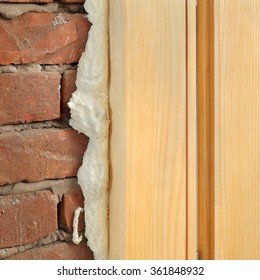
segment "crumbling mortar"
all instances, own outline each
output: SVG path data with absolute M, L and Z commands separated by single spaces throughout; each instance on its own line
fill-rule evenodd
M 64 231 L 60 229 L 59 229 L 47 236 L 33 243 L 21 246 L 9 248 L 0 249 L 0 260 L 6 259 L 19 253 L 24 252 L 27 250 L 46 245 L 51 244 L 58 242 L 71 242 L 72 240 L 72 234 Z
M 62 4 L 60 3 L 56 12 L 55 10 L 55 13 L 67 13 L 71 14 L 78 13 L 83 14 L 87 13 L 85 12 L 83 4 Z
M 30 64 L 16 65 L 0 65 L 0 73 L 16 73 L 31 72 L 35 73 L 36 72 L 57 72 L 61 74 L 62 74 L 67 70 L 72 70 L 77 69 L 77 65 L 76 63 L 72 64 L 57 64 L 51 65 L 47 64 L 43 65 L 45 64 L 28 63 Z
M 8 19 L 13 19 L 25 13 L 30 12 L 41 12 L 52 13 L 56 12 L 59 6 L 60 5 L 56 2 L 52 2 L 54 3 L 42 4 L 22 3 L 0 3 L 0 14 L 1 18 Z
M 0 196 L 11 195 L 21 194 L 26 193 L 31 193 L 37 191 L 47 190 L 51 190 L 57 197 L 58 201 L 61 201 L 63 196 L 64 195 L 70 191 L 74 189 L 78 189 L 80 188 L 78 184 L 77 183 L 77 178 L 75 177 L 71 177 L 71 178 L 47 180 L 45 180 L 38 182 L 28 183 L 22 182 L 0 186 Z M 0 202 L 1 204 L 1 199 Z
M 60 72 L 58 73 L 62 74 L 67 70 L 73 70 L 77 69 L 77 64 L 62 64 L 58 65 L 40 65 L 42 66 L 42 70 L 48 72 Z
M 16 132 L 21 132 L 29 130 L 38 129 L 64 129 L 69 128 L 68 122 L 66 118 L 55 121 L 50 121 L 38 122 L 21 124 L 7 125 L 0 126 L 0 135 L 5 133 Z
M 13 19 L 23 14 L 28 12 L 49 13 L 59 14 L 60 13 L 74 14 L 77 13 L 85 13 L 84 8 L 82 4 L 62 4 L 57 2 L 53 2 L 51 3 L 44 4 L 24 3 L 0 3 L 0 18 L 5 19 Z

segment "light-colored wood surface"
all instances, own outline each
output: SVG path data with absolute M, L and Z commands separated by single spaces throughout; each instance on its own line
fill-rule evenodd
M 260 259 L 260 126 L 260 35 L 259 31 L 260 21 L 260 0 L 215 0 L 215 259 Z
M 198 14 L 197 18 L 198 22 L 198 98 L 198 239 L 199 259 L 214 259 L 214 0 L 199 0 L 197 10 Z
M 187 80 L 188 99 L 187 108 L 188 123 L 187 124 L 187 162 L 187 229 L 187 259 L 196 259 L 197 257 L 196 253 L 198 240 L 197 217 L 197 192 L 198 184 L 197 145 L 197 74 L 197 65 L 196 26 L 196 0 L 187 0 L 187 67 L 188 71 Z
M 110 99 L 111 115 L 111 137 L 110 156 L 111 160 L 110 193 L 110 259 L 185 259 L 187 255 L 187 212 L 186 147 L 190 145 L 194 148 L 191 143 L 186 143 L 186 105 L 186 75 L 186 31 L 185 0 L 130 0 L 110 0 L 110 52 L 111 74 Z M 193 163 L 188 163 L 191 178 L 195 176 Z M 193 66 L 189 75 L 195 75 Z M 194 81 L 190 90 L 194 92 Z M 194 33 L 190 40 L 194 42 Z M 192 198 L 195 193 L 189 192 Z M 189 117 L 194 116 L 194 110 Z M 193 98 L 188 101 L 194 103 Z
M 129 256 L 126 255 L 126 234 L 127 230 L 126 211 L 126 183 L 127 153 L 126 149 L 127 145 L 126 130 L 126 97 L 125 88 L 126 82 L 125 63 L 125 25 L 123 24 L 124 14 L 123 0 L 111 0 L 109 3 L 109 33 L 110 55 L 110 87 L 109 92 L 110 114 L 111 123 L 110 124 L 110 192 L 109 215 L 109 259 L 125 259 Z

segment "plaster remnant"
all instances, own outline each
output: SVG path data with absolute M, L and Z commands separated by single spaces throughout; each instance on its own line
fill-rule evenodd
M 108 255 L 108 139 L 109 123 L 108 100 L 108 5 L 107 0 L 86 0 L 84 7 L 88 14 L 88 18 L 92 25 L 89 32 L 85 50 L 80 59 L 78 67 L 76 83 L 77 88 L 68 104 L 71 110 L 71 114 L 70 125 L 75 129 L 83 133 L 89 137 L 89 144 L 83 158 L 83 163 L 78 172 L 78 181 L 83 193 L 85 200 L 85 218 L 86 222 L 85 235 L 88 241 L 88 245 L 93 252 L 95 259 L 106 259 Z
M 37 5 L 38 4 L 23 4 L 15 5 L 7 3 L 0 3 L 0 15 L 5 18 L 8 19 L 12 19 L 21 15 L 28 12 L 41 12 L 52 13 L 56 12 L 58 8 L 58 4 L 57 2 L 53 2 L 53 3 Z

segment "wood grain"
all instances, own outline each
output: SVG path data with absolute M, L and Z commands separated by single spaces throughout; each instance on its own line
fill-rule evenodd
M 110 0 L 110 42 L 111 76 L 110 99 L 112 125 L 111 132 L 111 156 L 110 223 L 110 259 L 186 259 L 186 182 L 186 43 L 185 0 L 130 0 Z
M 197 257 L 196 253 L 198 244 L 198 232 L 197 207 L 198 175 L 197 135 L 197 127 L 198 129 L 197 120 L 197 51 L 196 16 L 196 0 L 188 0 L 187 3 L 187 67 L 188 71 L 187 80 L 187 91 L 188 95 L 187 102 L 188 100 L 187 113 L 188 119 L 187 126 L 187 196 L 187 259 L 196 259 Z
M 260 86 L 260 35 L 259 31 L 260 21 L 260 0 L 215 0 L 215 133 L 215 259 L 260 259 L 260 182 L 260 96 L 259 92 Z

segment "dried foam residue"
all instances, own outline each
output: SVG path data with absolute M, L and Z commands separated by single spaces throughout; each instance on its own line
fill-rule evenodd
M 70 125 L 75 129 L 83 133 L 89 137 L 89 144 L 83 158 L 83 163 L 78 172 L 78 182 L 82 189 L 83 194 L 85 198 L 85 207 L 84 205 L 86 223 L 85 234 L 88 240 L 88 245 L 93 252 L 95 259 L 106 259 L 108 248 L 108 216 L 107 212 L 108 206 L 108 132 L 109 124 L 108 101 L 108 7 L 107 0 L 86 0 L 84 6 L 88 14 L 88 19 L 93 24 L 88 34 L 88 39 L 85 51 L 82 55 L 78 67 L 76 83 L 77 89 L 74 93 L 69 103 L 71 111 L 71 116 Z

